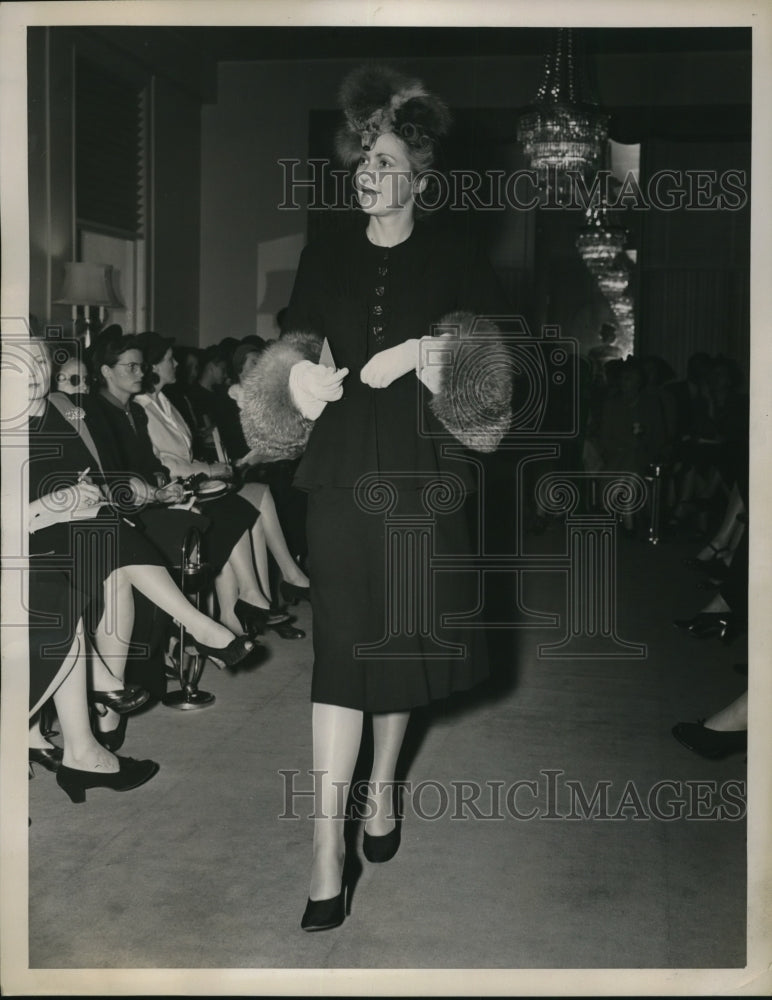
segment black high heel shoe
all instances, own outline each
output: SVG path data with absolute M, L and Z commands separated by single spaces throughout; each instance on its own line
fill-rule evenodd
M 128 719 L 125 714 L 119 717 L 119 721 L 116 728 L 106 732 L 99 730 L 98 725 L 94 727 L 94 735 L 97 740 L 104 748 L 113 753 L 120 749 L 125 740 Z
M 29 748 L 29 764 L 39 764 L 52 773 L 57 773 L 61 766 L 63 755 L 63 750 L 58 747 L 53 746 L 41 748 Z
M 722 637 L 727 630 L 732 617 L 731 612 L 700 612 L 691 619 L 678 619 L 673 622 L 675 627 L 687 631 L 700 638 L 707 638 L 713 636 Z
M 208 646 L 198 641 L 191 634 L 190 641 L 192 645 L 199 654 L 213 660 L 219 669 L 234 667 L 243 660 L 255 649 L 257 644 L 247 635 L 235 637 L 226 647 L 218 648 Z
M 293 605 L 297 605 L 300 600 L 306 600 L 310 601 L 310 587 L 301 587 L 282 580 L 280 584 L 280 590 L 283 598 L 287 604 Z
M 285 611 L 258 607 L 241 600 L 237 600 L 234 606 L 234 610 L 243 629 L 253 638 L 264 634 L 266 628 L 289 621 L 290 615 Z
M 401 839 L 399 820 L 393 830 L 383 836 L 371 836 L 365 830 L 362 845 L 365 858 L 372 863 L 385 863 L 392 859 L 396 854 L 399 848 Z
M 288 640 L 300 639 L 305 638 L 306 634 L 304 630 L 293 626 L 289 620 L 275 625 L 269 625 L 269 628 L 282 638 Z
M 301 928 L 306 931 L 321 931 L 336 928 L 342 924 L 346 916 L 350 915 L 351 903 L 357 872 L 361 870 L 361 863 L 353 855 L 347 854 L 344 864 L 340 892 L 337 896 L 322 900 L 312 900 L 308 898 L 306 907 L 301 922 Z
M 150 696 L 149 692 L 135 685 L 130 685 L 120 689 L 112 691 L 90 690 L 88 695 L 90 703 L 103 705 L 120 714 L 132 712 L 146 703 Z
M 71 768 L 61 765 L 56 776 L 57 783 L 68 795 L 73 803 L 85 802 L 87 789 L 106 788 L 116 791 L 127 791 L 140 786 L 152 778 L 159 771 L 159 764 L 151 760 L 135 760 L 131 758 L 118 757 L 119 771 L 113 773 L 95 772 Z
M 747 751 L 747 730 L 733 731 L 721 731 L 705 728 L 703 720 L 696 723 L 678 723 L 672 730 L 672 734 L 682 745 L 708 759 L 721 759 L 731 754 Z

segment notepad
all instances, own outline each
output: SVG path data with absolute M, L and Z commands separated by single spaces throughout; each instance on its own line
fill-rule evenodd
M 329 344 L 328 340 L 325 336 L 319 360 L 319 364 L 332 368 L 333 370 L 337 370 L 337 367 L 334 361 Z

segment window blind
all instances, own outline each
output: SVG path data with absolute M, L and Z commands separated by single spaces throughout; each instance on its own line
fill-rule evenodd
M 143 88 L 111 74 L 101 66 L 80 56 L 76 63 L 75 108 L 75 166 L 76 212 L 79 222 L 116 229 L 136 236 L 143 236 L 144 220 L 145 103 Z

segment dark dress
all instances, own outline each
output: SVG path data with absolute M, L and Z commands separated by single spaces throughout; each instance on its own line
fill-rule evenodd
M 184 535 L 193 526 L 203 533 L 207 560 L 216 574 L 221 571 L 236 543 L 255 523 L 258 513 L 251 503 L 233 494 L 202 502 L 203 515 L 185 510 L 174 510 L 162 505 L 152 505 L 130 512 L 130 518 L 138 522 L 149 537 L 166 556 L 167 566 L 172 567 L 178 564 Z M 103 464 L 116 494 L 127 493 L 125 484 L 130 476 L 138 477 L 155 487 L 169 481 L 168 471 L 154 453 L 147 427 L 147 417 L 141 405 L 131 401 L 127 413 L 101 395 L 91 396 L 88 407 L 88 423 L 103 459 Z
M 37 707 L 53 683 L 72 645 L 76 627 L 80 619 L 85 617 L 87 625 L 95 625 L 101 616 L 104 581 L 115 568 L 127 565 L 165 565 L 161 553 L 140 533 L 121 520 L 114 510 L 103 506 L 94 518 L 55 523 L 30 534 L 29 613 L 30 688 L 30 709 Z M 66 418 L 50 403 L 42 416 L 29 421 L 29 498 L 35 500 L 50 494 L 56 504 L 57 490 L 76 484 L 80 472 L 90 469 L 90 478 L 97 484 L 101 479 L 96 460 L 78 433 L 77 420 Z M 74 400 L 70 414 L 78 414 L 78 403 Z
M 303 250 L 284 329 L 310 331 L 327 338 L 337 368 L 349 367 L 342 399 L 328 405 L 314 426 L 294 482 L 309 493 L 307 527 L 314 628 L 313 701 L 374 712 L 403 711 L 472 687 L 488 675 L 483 631 L 443 620 L 454 612 L 472 618 L 481 601 L 475 572 L 429 572 L 430 557 L 471 553 L 468 503 L 475 509 L 476 467 L 436 420 L 427 405 L 431 395 L 411 372 L 382 390 L 361 383 L 360 370 L 379 351 L 428 334 L 446 313 L 461 309 L 489 316 L 511 312 L 493 271 L 483 256 L 426 222 L 418 222 L 407 241 L 388 249 L 370 244 L 363 220 L 356 230 L 327 237 Z M 429 486 L 439 482 L 445 485 L 444 499 Z

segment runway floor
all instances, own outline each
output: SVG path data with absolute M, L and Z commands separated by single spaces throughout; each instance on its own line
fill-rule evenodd
M 328 933 L 306 934 L 298 927 L 306 898 L 312 829 L 310 797 L 288 793 L 311 788 L 310 676 L 312 663 L 310 607 L 302 603 L 297 620 L 310 634 L 298 642 L 269 637 L 270 657 L 255 669 L 232 674 L 207 666 L 200 686 L 217 695 L 214 706 L 198 712 L 177 712 L 158 704 L 131 717 L 123 754 L 159 760 L 161 772 L 147 785 L 130 793 L 89 792 L 86 805 L 73 805 L 44 770 L 29 781 L 29 967 L 43 969 L 676 969 L 734 968 L 746 964 L 745 762 L 742 754 L 712 763 L 683 748 L 670 734 L 674 722 L 708 716 L 740 694 L 748 682 L 732 665 L 748 659 L 744 636 L 730 647 L 676 631 L 671 619 L 695 613 L 707 600 L 682 560 L 699 546 L 679 539 L 654 545 L 618 539 L 618 635 L 646 647 L 640 659 L 561 659 L 538 655 L 539 644 L 557 641 L 565 624 L 566 576 L 558 572 L 525 573 L 522 606 L 560 615 L 562 625 L 497 630 L 493 638 L 495 674 L 491 683 L 470 696 L 414 713 L 400 776 L 407 781 L 401 851 L 388 865 L 363 865 L 345 925 Z M 562 524 L 527 542 L 534 551 L 559 552 L 565 543 Z M 581 805 L 597 790 L 606 795 L 604 819 Z

